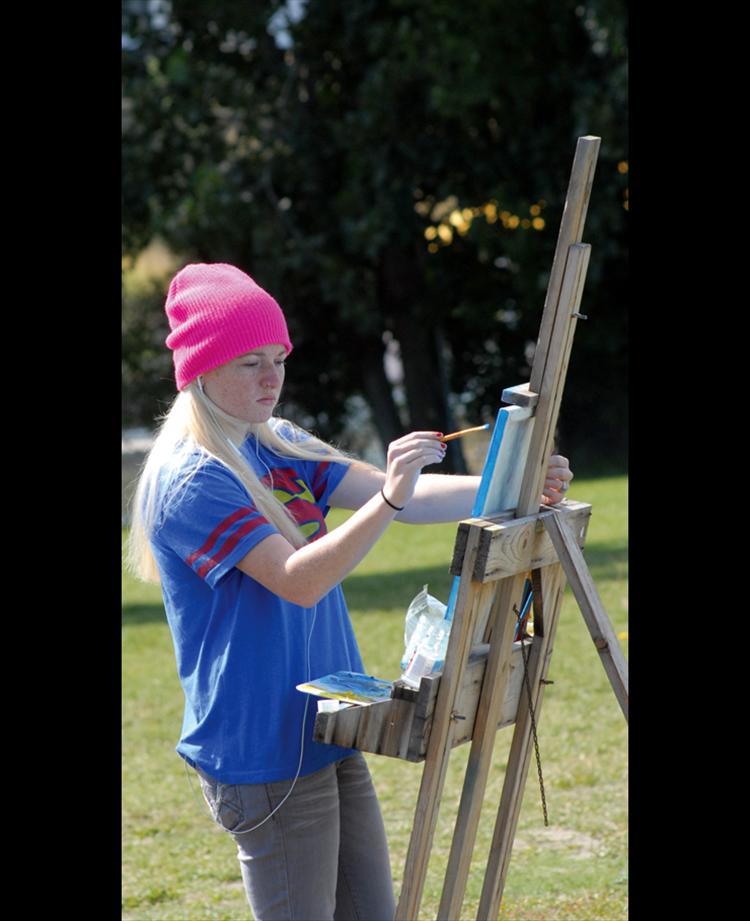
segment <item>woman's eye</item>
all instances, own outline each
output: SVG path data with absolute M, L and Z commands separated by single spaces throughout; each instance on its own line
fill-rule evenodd
M 241 363 L 241 366 L 244 367 L 256 369 L 261 367 L 261 363 L 256 361 L 247 361 Z M 274 360 L 274 364 L 278 367 L 284 367 L 286 363 L 286 359 L 281 359 L 279 360 Z

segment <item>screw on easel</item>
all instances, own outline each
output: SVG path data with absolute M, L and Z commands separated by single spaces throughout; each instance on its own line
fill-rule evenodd
M 463 720 L 467 719 L 465 715 L 460 715 L 454 710 L 451 714 L 451 720 L 456 721 Z
M 542 678 L 540 681 L 541 684 L 546 685 L 555 684 L 554 680 L 550 680 Z
M 587 319 L 588 319 L 587 315 L 585 315 L 579 312 L 575 312 L 571 315 L 574 317 L 586 320 Z

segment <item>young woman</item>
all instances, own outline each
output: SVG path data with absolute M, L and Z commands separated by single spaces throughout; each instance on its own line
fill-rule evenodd
M 141 578 L 160 582 L 186 704 L 177 751 L 195 771 L 215 819 L 236 841 L 246 893 L 256 921 L 276 919 L 392 919 L 396 907 L 382 817 L 365 760 L 358 751 L 313 742 L 309 696 L 296 691 L 296 684 L 339 670 L 365 671 L 340 585 L 394 520 L 411 523 L 456 521 L 469 516 L 480 477 L 424 474 L 421 468 L 442 461 L 446 449 L 437 432 L 415 431 L 389 444 L 385 472 L 354 459 L 273 414 L 283 386 L 286 360 L 292 349 L 284 316 L 277 302 L 240 269 L 224 264 L 197 264 L 185 266 L 171 282 L 166 302 L 178 395 L 163 423 L 141 474 L 135 498 L 128 561 Z M 552 456 L 542 502 L 559 503 L 573 475 L 564 457 Z M 324 519 L 330 506 L 355 510 L 345 523 L 328 533 Z

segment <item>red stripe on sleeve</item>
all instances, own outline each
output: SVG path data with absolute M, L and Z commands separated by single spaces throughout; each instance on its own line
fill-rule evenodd
M 187 565 L 192 566 L 197 559 L 209 552 L 219 539 L 222 534 L 241 518 L 249 514 L 254 514 L 255 510 L 249 507 L 245 507 L 237 510 L 221 522 L 214 530 L 203 545 L 186 559 Z
M 221 562 L 232 550 L 244 536 L 251 532 L 257 527 L 269 523 L 264 517 L 257 515 L 256 517 L 242 525 L 231 537 L 226 540 L 221 549 L 214 557 L 209 557 L 200 567 L 196 573 L 203 578 L 207 575 L 209 571 Z

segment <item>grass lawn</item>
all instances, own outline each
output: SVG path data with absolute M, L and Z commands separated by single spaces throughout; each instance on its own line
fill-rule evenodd
M 499 918 L 529 921 L 627 919 L 627 727 L 569 587 L 565 594 L 545 698 L 538 734 L 550 826 L 545 828 L 535 764 L 531 764 Z M 192 791 L 183 763 L 174 751 L 181 723 L 183 701 L 159 587 L 143 585 L 123 574 L 123 919 L 162 919 L 192 921 L 250 918 L 232 838 L 212 823 L 194 780 Z M 446 602 L 450 585 L 448 570 L 456 529 L 454 524 L 417 528 L 396 523 L 343 585 L 367 672 L 389 679 L 398 678 L 403 641 L 403 619 L 409 601 L 426 582 L 431 593 Z M 627 658 L 627 476 L 585 480 L 576 478 L 568 495 L 594 506 L 584 555 Z M 423 765 L 366 754 L 384 814 L 398 896 Z M 420 917 L 436 917 L 469 746 L 465 744 L 452 752 Z M 512 730 L 499 731 L 462 916 L 475 919 Z M 331 512 L 328 527 L 341 523 L 348 513 Z

